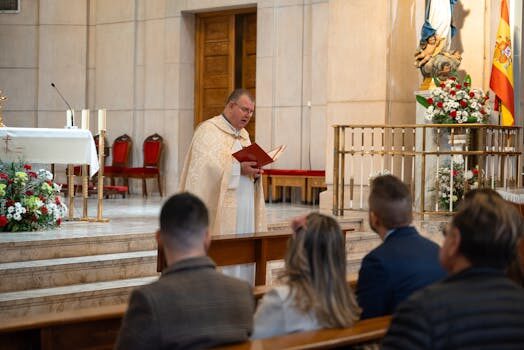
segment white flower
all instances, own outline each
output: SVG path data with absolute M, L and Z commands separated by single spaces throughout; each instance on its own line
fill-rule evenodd
M 19 213 L 15 213 L 13 216 L 14 220 L 19 221 L 22 219 L 21 214 Z
M 13 206 L 9 206 L 7 210 L 9 214 L 10 213 L 12 213 L 16 210 L 15 209 Z
M 465 176 L 466 179 L 468 180 L 472 178 L 473 178 L 473 172 L 471 170 L 467 170 L 469 171 L 466 171 Z
M 13 218 L 13 214 L 9 213 L 6 215 L 6 217 L 9 221 L 10 220 Z
M 16 202 L 15 204 L 15 208 L 19 208 L 23 206 L 22 205 L 20 202 Z

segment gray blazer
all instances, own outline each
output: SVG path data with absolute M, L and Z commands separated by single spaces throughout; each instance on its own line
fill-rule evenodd
M 275 287 L 265 294 L 260 302 L 254 317 L 254 330 L 252 338 L 254 339 L 271 337 L 295 332 L 313 330 L 323 328 L 318 322 L 313 312 L 305 314 L 300 311 L 293 305 L 294 299 L 289 297 L 290 291 L 288 285 L 284 285 Z
M 252 319 L 254 308 L 254 300 L 251 287 L 245 282 L 224 275 L 216 271 L 214 262 L 209 257 L 197 257 L 183 260 L 166 269 L 158 281 L 134 290 L 131 296 L 129 306 L 123 321 L 117 341 L 116 349 L 195 349 L 206 348 L 227 343 L 246 341 L 252 330 Z

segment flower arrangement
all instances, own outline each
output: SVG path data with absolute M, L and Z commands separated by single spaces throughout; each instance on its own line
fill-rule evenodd
M 436 178 L 437 186 L 432 190 L 437 191 L 439 205 L 439 209 L 448 210 L 450 209 L 450 199 L 452 199 L 453 207 L 451 208 L 456 208 L 466 192 L 472 189 L 478 188 L 479 184 L 479 173 L 480 171 L 478 165 L 471 169 L 464 171 L 464 166 L 463 162 L 457 161 L 453 161 L 453 170 L 451 174 L 451 170 L 450 165 L 441 166 L 437 170 Z M 450 175 L 453 176 L 453 192 L 451 197 L 451 180 Z
M 61 186 L 53 182 L 53 175 L 48 171 L 44 169 L 33 171 L 31 165 L 20 162 L 8 163 L 0 162 L 0 232 L 10 232 L 43 230 L 53 228 L 59 226 L 67 211 L 67 207 L 62 202 L 60 195 Z
M 454 75 L 445 81 L 435 80 L 437 87 L 431 91 L 431 95 L 428 99 L 419 95 L 415 96 L 418 102 L 427 108 L 425 116 L 426 120 L 436 124 L 486 123 L 491 112 L 491 109 L 488 102 L 489 96 L 479 89 L 475 89 L 471 88 L 471 79 L 469 75 L 460 83 Z

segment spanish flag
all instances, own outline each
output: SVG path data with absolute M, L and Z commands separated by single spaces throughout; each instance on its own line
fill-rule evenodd
M 514 125 L 514 101 L 513 78 L 513 52 L 511 42 L 511 35 L 509 21 L 509 14 L 507 0 L 501 0 L 501 16 L 498 29 L 491 74 L 490 87 L 496 95 L 496 99 L 500 101 L 500 113 L 502 125 L 507 126 Z

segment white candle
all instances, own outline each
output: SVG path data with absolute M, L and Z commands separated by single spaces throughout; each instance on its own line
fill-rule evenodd
M 66 125 L 67 127 L 71 127 L 72 125 L 72 112 L 69 108 L 66 113 Z
M 99 131 L 104 130 L 106 130 L 106 109 L 99 109 L 98 112 L 98 129 Z
M 81 124 L 81 128 L 84 129 L 89 130 L 90 122 L 90 111 L 87 109 L 83 109 L 82 112 Z

